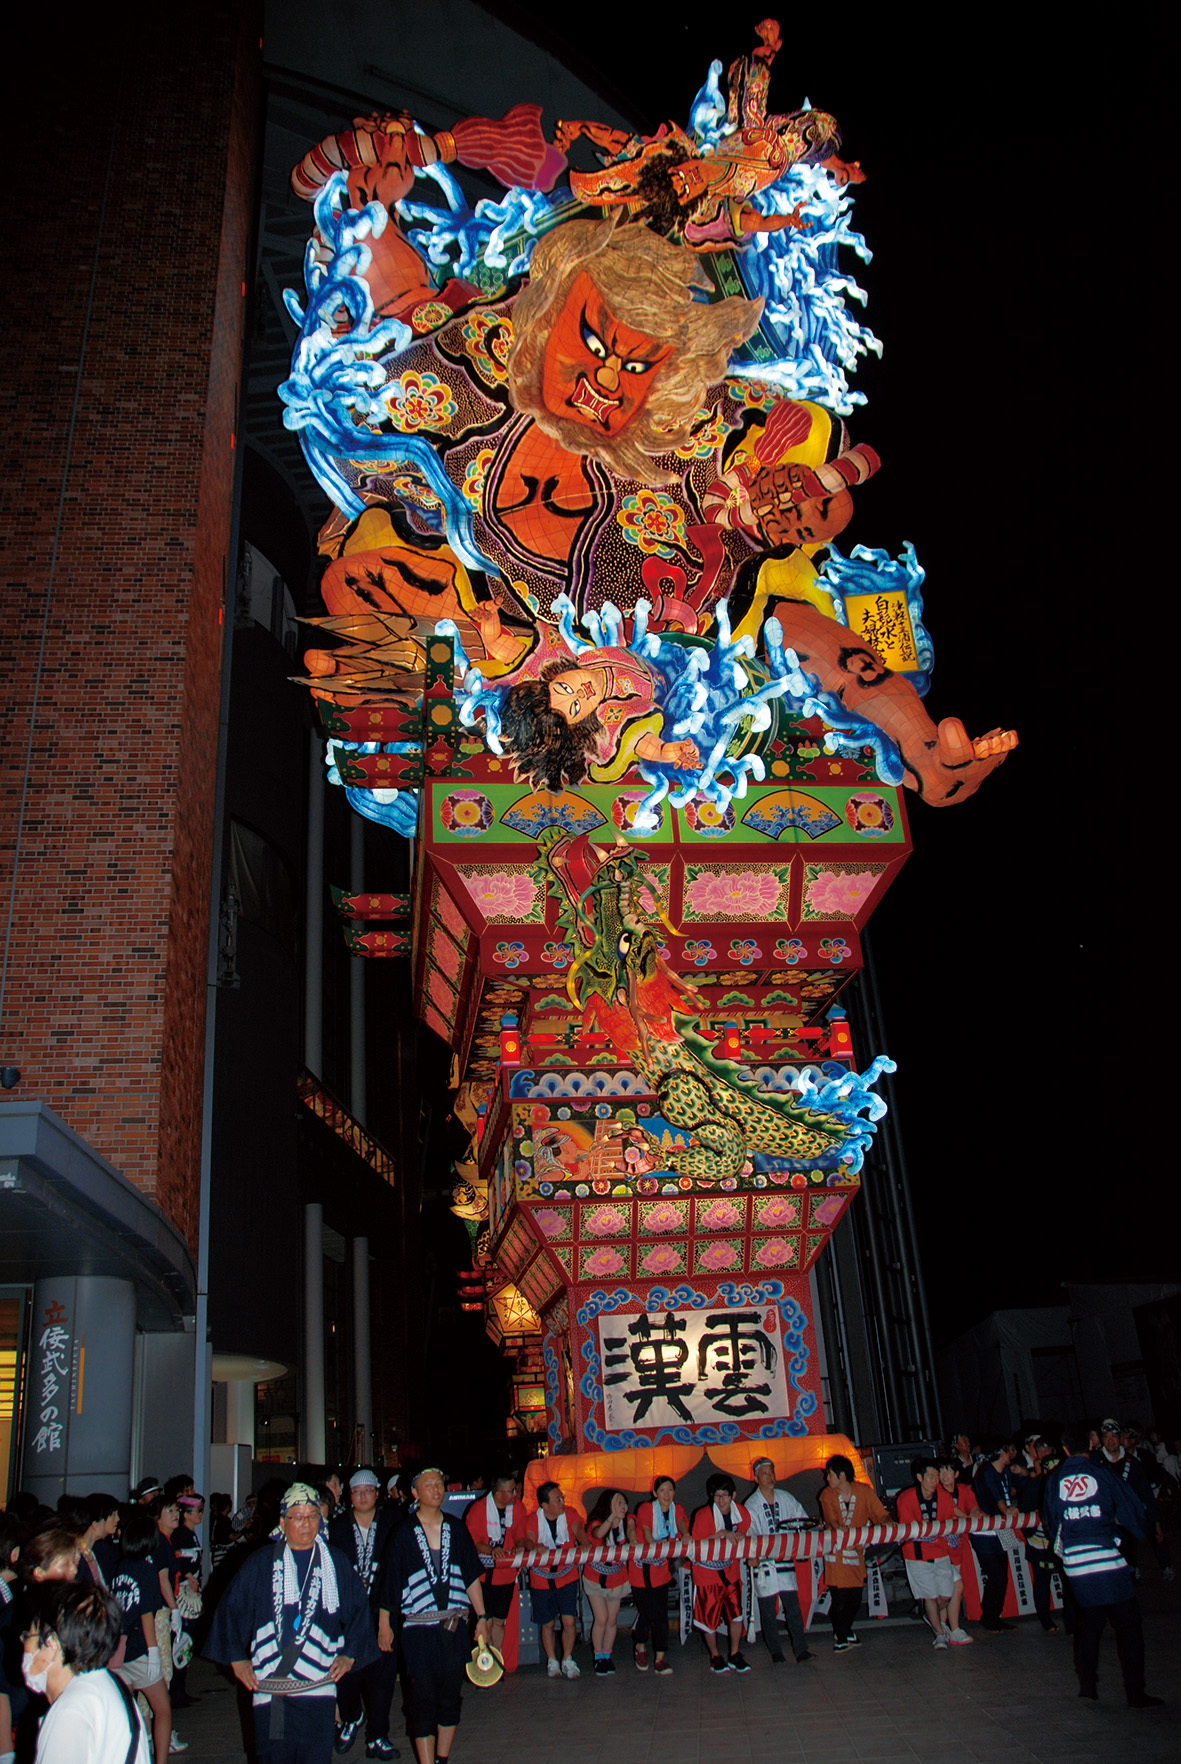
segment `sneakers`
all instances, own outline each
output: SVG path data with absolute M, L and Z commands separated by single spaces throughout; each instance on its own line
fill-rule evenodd
M 368 1742 L 365 1754 L 366 1759 L 383 1759 L 390 1760 L 399 1758 L 401 1754 L 397 1748 L 386 1738 L 378 1738 Z
M 958 1627 L 948 1632 L 948 1641 L 951 1646 L 971 1645 L 974 1639 L 963 1627 Z
M 354 1739 L 362 1724 L 363 1717 L 358 1717 L 350 1721 L 342 1723 L 337 1730 L 334 1747 L 336 1753 L 343 1756 L 351 1749 Z
M 947 1634 L 941 1634 L 933 1638 L 933 1648 L 940 1650 L 947 1650 L 949 1646 L 949 1640 Z
M 646 1672 L 649 1666 L 647 1649 L 644 1644 L 636 1644 L 634 1651 L 633 1661 L 637 1671 Z
M 562 1670 L 561 1663 L 555 1658 L 551 1657 L 547 1663 L 547 1676 L 551 1679 L 556 1679 L 562 1676 Z M 337 1750 L 341 1749 L 338 1743 Z
M 657 1656 L 654 1663 L 654 1671 L 656 1675 L 666 1676 L 673 1675 L 674 1670 L 668 1662 L 666 1656 Z
M 849 1646 L 856 1646 L 860 1645 L 861 1637 L 854 1631 L 850 1631 L 847 1640 Z
M 568 1656 L 563 1661 L 561 1667 L 562 1676 L 568 1679 L 578 1679 L 581 1675 L 580 1671 L 572 1656 Z
M 596 1656 L 594 1660 L 594 1672 L 596 1676 L 605 1676 L 613 1674 L 615 1669 L 612 1661 L 609 1656 Z
M 795 1658 L 797 1664 L 804 1663 L 818 1657 L 806 1648 L 804 1651 L 796 1655 Z
M 847 1650 L 851 1644 L 848 1640 L 833 1640 L 833 1652 L 842 1652 Z
M 1163 1699 L 1142 1692 L 1127 1699 L 1127 1705 L 1131 1708 L 1153 1708 L 1163 1706 Z
M 780 1651 L 775 1651 L 770 1654 L 771 1663 L 776 1664 L 785 1664 L 785 1655 Z
M 188 1742 L 181 1739 L 174 1729 L 170 1735 L 169 1750 L 170 1754 L 180 1753 L 188 1749 Z M 1156 1698 L 1151 1700 L 1155 1702 Z
M 745 1673 L 750 1671 L 751 1667 L 748 1661 L 739 1653 L 733 1653 L 730 1658 L 729 1663 L 729 1669 L 738 1673 Z
M 710 1667 L 711 1672 L 716 1673 L 725 1673 L 728 1669 L 727 1662 L 719 1656 L 711 1656 Z

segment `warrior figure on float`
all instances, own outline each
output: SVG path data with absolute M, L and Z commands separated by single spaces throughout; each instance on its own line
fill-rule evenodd
M 773 21 L 763 22 L 759 48 L 730 68 L 727 114 L 705 145 L 670 124 L 645 139 L 586 123 L 559 124 L 556 147 L 543 139 L 538 108 L 521 104 L 499 122 L 473 118 L 429 138 L 403 113 L 367 117 L 312 149 L 292 174 L 296 191 L 316 202 L 318 238 L 309 252 L 309 302 L 292 378 L 281 390 L 313 466 L 338 505 L 321 536 L 328 627 L 344 646 L 308 652 L 309 686 L 343 705 L 414 687 L 418 641 L 447 620 L 463 664 L 478 663 L 479 689 L 468 702 L 485 715 L 490 685 L 503 684 L 493 736 L 533 779 L 547 743 L 609 765 L 620 725 L 643 723 L 660 696 L 650 668 L 609 643 L 591 652 L 569 630 L 618 608 L 627 644 L 642 604 L 647 631 L 716 640 L 719 602 L 728 602 L 730 634 L 764 651 L 772 630 L 805 678 L 808 708 L 835 730 L 868 729 L 902 781 L 935 806 L 966 799 L 1007 755 L 1017 737 L 999 729 L 973 741 L 955 717 L 932 722 L 910 680 L 889 668 L 873 644 L 836 619 L 816 564 L 853 517 L 853 492 L 879 468 L 878 456 L 822 404 L 732 371 L 732 359 L 761 326 L 763 300 L 720 292 L 706 266 L 728 251 L 739 265 L 760 236 L 807 227 L 801 212 L 771 213 L 762 199 L 797 167 L 844 186 L 862 174 L 836 157 L 840 132 L 826 112 L 766 115 L 768 75 L 780 39 Z M 603 171 L 570 174 L 569 189 L 548 200 L 523 283 L 510 276 L 496 295 L 460 275 L 440 280 L 404 223 L 414 179 L 455 161 L 489 170 L 516 194 L 551 190 L 579 138 L 601 149 Z M 699 741 L 649 718 L 629 751 L 678 778 L 703 762 Z M 339 404 L 330 409 L 325 362 L 338 374 Z M 572 782 L 591 762 L 574 760 L 559 774 Z

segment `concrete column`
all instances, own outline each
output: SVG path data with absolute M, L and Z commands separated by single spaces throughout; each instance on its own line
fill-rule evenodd
M 350 957 L 350 1111 L 355 1119 L 364 1127 L 367 1114 L 365 1005 L 366 956 Z M 358 815 L 352 814 L 350 822 L 351 891 L 358 894 L 364 890 L 364 841 L 365 821 Z
M 121 1494 L 131 1482 L 131 1441 L 136 1308 L 135 1289 L 129 1280 L 95 1276 L 61 1276 L 36 1281 L 27 1370 L 22 1486 L 51 1506 L 68 1486 L 71 1493 L 106 1492 Z
M 252 1456 L 255 1442 L 256 1412 L 256 1384 L 244 1379 L 236 1379 L 226 1383 L 226 1443 L 249 1446 Z
M 305 1368 L 303 1402 L 304 1457 L 312 1463 L 324 1463 L 326 1449 L 325 1396 L 323 1241 L 322 1207 L 318 1202 L 305 1205 Z
M 363 1434 L 360 1457 L 363 1463 L 369 1460 L 372 1450 L 373 1418 L 371 1364 L 369 1251 L 368 1237 L 362 1236 L 353 1239 L 353 1290 L 355 1413 L 356 1422 Z
M 324 828 L 325 794 L 323 743 L 315 730 L 310 735 L 308 786 L 306 874 L 305 1005 L 304 1064 L 318 1079 L 323 1077 L 322 1004 L 324 889 Z

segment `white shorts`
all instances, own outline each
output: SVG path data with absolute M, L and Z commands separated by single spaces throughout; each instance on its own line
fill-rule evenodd
M 133 1661 L 112 1669 L 127 1687 L 133 1691 L 139 1691 L 163 1679 L 163 1671 L 159 1661 L 151 1662 L 145 1655 Z
M 919 1561 L 905 1560 L 905 1567 L 911 1590 L 916 1599 L 951 1598 L 957 1578 L 953 1565 L 947 1555 L 930 1561 Z

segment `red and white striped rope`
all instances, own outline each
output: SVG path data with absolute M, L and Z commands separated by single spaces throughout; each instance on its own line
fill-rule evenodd
M 649 1545 L 600 1544 L 593 1546 L 568 1545 L 558 1549 L 517 1549 L 512 1558 L 514 1566 L 564 1570 L 586 1564 L 652 1564 L 675 1559 L 709 1565 L 739 1561 L 779 1561 L 835 1555 L 841 1550 L 916 1540 L 1030 1529 L 1038 1522 L 1036 1513 L 1022 1513 L 1020 1526 L 1010 1519 L 974 1512 L 970 1518 L 930 1522 L 890 1523 L 843 1529 L 803 1529 L 767 1536 L 733 1533 L 723 1539 L 671 1540 Z

